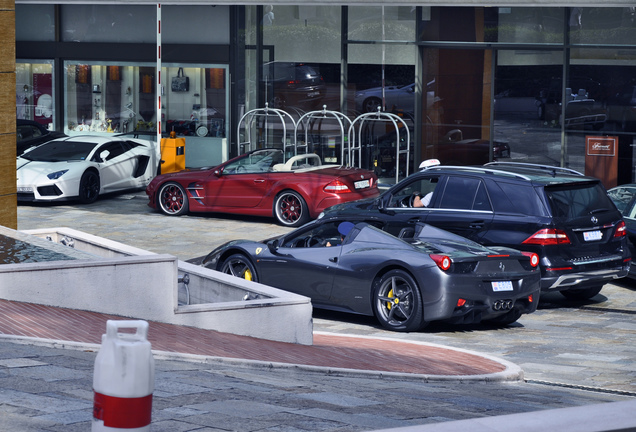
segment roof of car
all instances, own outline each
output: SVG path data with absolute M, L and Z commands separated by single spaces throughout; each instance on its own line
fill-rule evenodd
M 523 181 L 539 183 L 545 185 L 579 182 L 590 181 L 598 181 L 593 177 L 586 176 L 577 171 L 567 168 L 535 164 L 510 162 L 492 162 L 481 166 L 449 166 L 439 165 L 426 168 L 421 171 L 450 171 L 480 174 L 486 176 L 506 177 Z

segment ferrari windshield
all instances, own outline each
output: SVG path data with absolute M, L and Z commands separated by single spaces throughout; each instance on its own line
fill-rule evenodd
M 99 144 L 87 142 L 67 141 L 51 141 L 37 147 L 21 156 L 23 158 L 32 161 L 50 162 L 71 161 L 75 161 L 86 160 L 91 151 Z

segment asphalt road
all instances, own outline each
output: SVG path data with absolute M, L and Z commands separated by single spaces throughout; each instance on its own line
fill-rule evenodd
M 502 358 L 521 366 L 528 382 L 551 388 L 574 388 L 601 394 L 636 396 L 636 343 L 634 345 L 636 304 L 636 282 L 622 280 L 615 283 L 606 285 L 599 295 L 586 302 L 568 301 L 557 293 L 542 296 L 538 312 L 524 316 L 515 324 L 504 329 L 480 325 L 456 326 L 435 323 L 420 332 L 403 334 L 385 331 L 371 318 L 321 311 L 314 312 L 314 330 L 415 340 L 483 352 Z M 185 261 L 202 256 L 223 242 L 239 238 L 252 238 L 261 239 L 285 233 L 291 229 L 277 225 L 272 219 L 213 214 L 190 215 L 179 217 L 164 216 L 149 208 L 143 191 L 105 197 L 90 205 L 69 204 L 49 205 L 19 205 L 18 210 L 18 229 L 23 230 L 41 228 L 68 227 L 158 253 L 172 254 Z

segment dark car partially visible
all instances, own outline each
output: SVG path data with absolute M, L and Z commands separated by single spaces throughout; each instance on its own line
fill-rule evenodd
M 619 210 L 622 214 L 626 225 L 627 230 L 628 244 L 633 257 L 636 253 L 636 184 L 623 184 L 608 190 L 608 194 Z M 629 277 L 636 280 L 636 266 L 631 266 L 630 268 Z
M 65 137 L 66 135 L 60 132 L 49 130 L 39 123 L 31 120 L 17 119 L 16 144 L 17 156 L 21 155 L 28 149 L 60 137 Z
M 266 99 L 269 103 L 269 107 L 282 109 L 289 106 L 293 106 L 305 109 L 317 109 L 325 96 L 325 84 L 322 75 L 313 67 L 309 65 L 301 63 L 275 61 L 263 65 L 263 82 L 270 93 L 266 95 Z

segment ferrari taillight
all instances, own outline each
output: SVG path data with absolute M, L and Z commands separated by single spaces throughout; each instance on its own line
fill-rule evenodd
M 538 266 L 539 262 L 539 258 L 538 254 L 531 252 L 522 252 L 522 254 L 529 257 L 530 259 L 530 265 L 534 268 L 536 268 Z
M 524 244 L 531 244 L 544 246 L 551 245 L 561 245 L 570 244 L 570 241 L 567 235 L 564 231 L 557 229 L 550 228 L 546 228 L 538 231 L 530 237 L 522 242 Z
M 429 255 L 440 269 L 445 271 L 449 269 L 451 267 L 452 261 L 449 256 L 441 255 L 431 254 Z
M 627 232 L 626 231 L 626 225 L 624 221 L 620 221 L 617 225 L 616 230 L 614 235 L 615 239 L 617 237 L 622 237 L 626 236 Z
M 332 193 L 347 193 L 351 192 L 351 191 L 348 186 L 339 180 L 334 180 L 324 187 L 324 191 Z

